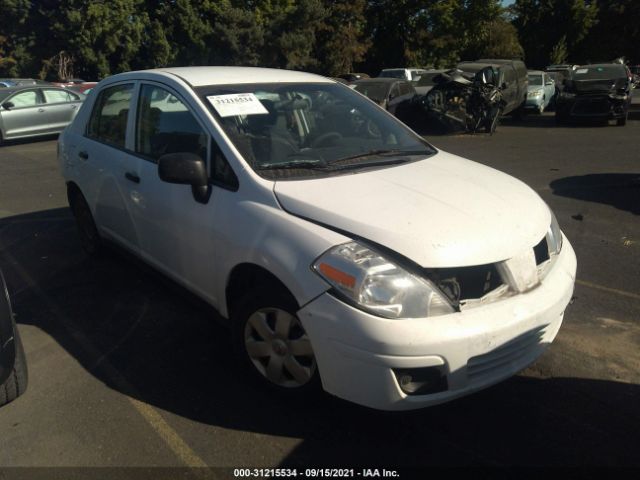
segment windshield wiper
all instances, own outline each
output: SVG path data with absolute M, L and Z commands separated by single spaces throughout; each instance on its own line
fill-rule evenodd
M 344 161 L 359 159 L 363 158 L 379 156 L 385 157 L 383 156 L 402 155 L 406 156 L 409 155 L 430 155 L 434 152 L 427 150 L 411 150 L 389 149 L 380 149 L 376 150 L 372 150 L 358 154 L 350 156 L 340 158 L 333 160 L 328 163 L 332 165 Z
M 395 158 L 393 159 L 387 159 L 378 161 L 368 162 L 362 162 L 343 165 L 333 166 L 330 167 L 331 171 L 337 171 L 353 169 L 393 165 L 401 164 L 407 162 L 407 158 Z
M 307 169 L 323 169 L 327 167 L 326 162 L 318 159 L 300 159 L 296 160 L 292 160 L 284 162 L 276 163 L 269 163 L 259 164 L 256 168 L 260 170 L 281 169 L 292 169 L 296 168 Z

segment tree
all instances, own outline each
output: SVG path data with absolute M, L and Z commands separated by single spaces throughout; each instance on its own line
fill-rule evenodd
M 315 56 L 318 60 L 318 70 L 329 75 L 335 76 L 344 73 L 353 72 L 355 64 L 362 62 L 371 42 L 365 35 L 366 18 L 365 16 L 366 0 L 323 0 L 326 16 L 324 22 L 319 26 L 316 36 L 316 47 Z
M 30 0 L 0 0 L 0 75 L 4 76 L 15 77 L 19 76 L 24 69 L 32 69 L 34 64 L 33 47 L 33 36 L 28 27 L 32 6 Z
M 541 68 L 549 63 L 552 51 L 565 35 L 567 51 L 571 54 L 577 51 L 585 38 L 595 23 L 598 10 L 596 2 L 589 0 L 517 0 L 512 8 L 514 16 L 513 24 L 518 31 L 519 39 L 524 49 L 526 64 L 532 67 Z
M 577 52 L 579 61 L 609 61 L 614 58 L 624 56 L 634 64 L 640 63 L 640 14 L 640 2 L 636 0 L 598 0 L 598 12 L 595 23 Z
M 563 64 L 567 61 L 568 55 L 567 47 L 566 36 L 563 35 L 557 44 L 553 48 L 550 55 L 549 62 L 556 65 Z

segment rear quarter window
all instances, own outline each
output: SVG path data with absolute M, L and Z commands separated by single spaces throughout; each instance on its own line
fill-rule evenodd
M 88 125 L 86 134 L 88 137 L 113 146 L 124 148 L 126 136 L 126 130 L 131 99 L 133 91 L 133 84 L 124 84 L 107 88 L 101 91 L 94 105 Z

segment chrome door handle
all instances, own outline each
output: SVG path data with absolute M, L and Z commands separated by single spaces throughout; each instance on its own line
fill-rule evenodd
M 47 111 L 43 108 L 39 108 L 38 111 L 38 112 L 42 112 L 40 113 Z

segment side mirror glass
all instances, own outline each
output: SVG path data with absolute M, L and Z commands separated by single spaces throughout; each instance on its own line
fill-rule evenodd
M 158 161 L 158 173 L 161 180 L 168 183 L 191 185 L 193 195 L 195 200 L 201 203 L 207 203 L 210 195 L 210 190 L 207 171 L 205 162 L 201 157 L 195 154 L 187 152 L 166 154 L 160 157 Z
M 7 110 L 9 110 L 15 107 L 15 106 L 12 101 L 7 101 L 2 104 L 2 107 Z

